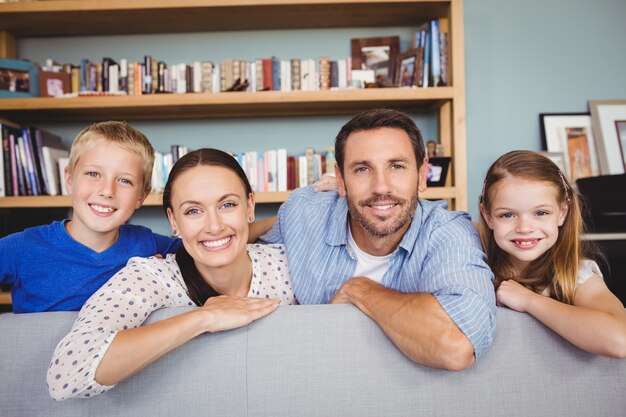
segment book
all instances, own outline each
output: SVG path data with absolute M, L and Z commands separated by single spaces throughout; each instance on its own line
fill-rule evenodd
M 65 171 L 69 163 L 69 158 L 67 157 L 62 157 L 58 159 L 58 172 L 60 180 L 61 192 L 62 195 L 69 195 L 69 193 L 66 187 L 65 176 Z
M 19 135 L 15 137 L 15 143 L 14 150 L 16 159 L 17 171 L 18 188 L 20 196 L 30 196 L 32 192 L 30 188 L 30 184 L 28 183 L 26 169 L 26 157 L 25 153 L 23 137 Z
M 439 24 L 439 20 L 430 20 L 430 32 L 431 48 L 430 52 L 431 64 L 429 68 L 431 75 L 432 82 L 432 86 L 435 87 L 439 85 L 441 74 L 441 57 Z
M 30 195 L 41 195 L 39 181 L 36 172 L 34 155 L 34 151 L 28 128 L 22 129 L 22 135 L 20 138 L 20 151 L 24 151 L 22 156 L 24 164 L 26 180 L 28 187 L 30 190 Z
M 272 90 L 273 82 L 272 59 L 262 59 L 262 75 L 263 79 L 262 88 L 263 91 L 268 91 Z
M 60 137 L 40 128 L 30 128 L 35 131 L 31 135 L 34 139 L 34 145 L 36 158 L 35 158 L 38 164 L 37 170 L 42 184 L 43 194 L 52 195 L 50 191 L 50 178 L 47 170 L 43 153 L 43 147 L 46 146 L 46 147 L 64 150 L 65 148 Z
M 439 21 L 440 43 L 441 76 L 439 86 L 445 86 L 449 85 L 449 61 L 448 52 L 449 48 L 448 41 L 449 43 L 448 26 L 449 26 L 448 19 L 442 18 Z
M 12 195 L 11 159 L 9 144 L 9 130 L 15 129 L 19 129 L 18 125 L 12 122 L 0 118 L 0 137 L 1 143 L 0 152 L 2 152 L 2 156 L 0 159 L 0 197 L 8 196 Z
M 65 181 L 63 176 L 63 181 L 61 181 L 59 160 L 62 158 L 69 158 L 69 152 L 64 149 L 59 149 L 46 146 L 42 146 L 42 152 L 46 170 L 46 174 L 48 178 L 50 189 L 49 195 L 58 195 L 62 192 L 62 188 Z

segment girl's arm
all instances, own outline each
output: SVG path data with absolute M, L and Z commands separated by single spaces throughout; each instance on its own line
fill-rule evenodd
M 595 274 L 584 283 L 577 287 L 573 306 L 555 300 L 546 296 L 532 292 L 518 283 L 510 280 L 501 283 L 496 294 L 498 304 L 506 306 L 517 311 L 529 313 L 557 333 L 573 344 L 582 349 L 595 354 L 617 358 L 626 358 L 626 312 L 620 301 L 609 290 L 601 277 Z

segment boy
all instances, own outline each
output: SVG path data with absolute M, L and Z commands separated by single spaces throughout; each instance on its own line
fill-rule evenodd
M 69 164 L 65 172 L 66 185 L 72 199 L 73 216 L 71 220 L 57 221 L 49 225 L 34 227 L 0 239 L 0 283 L 12 285 L 13 313 L 79 310 L 87 299 L 134 256 L 150 256 L 175 252 L 179 245 L 179 240 L 156 234 L 144 227 L 124 224 L 141 205 L 149 193 L 154 159 L 154 149 L 143 134 L 126 123 L 111 121 L 96 123 L 86 128 L 78 134 L 71 148 Z

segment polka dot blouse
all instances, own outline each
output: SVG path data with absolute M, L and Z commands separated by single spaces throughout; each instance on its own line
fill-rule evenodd
M 187 289 L 173 254 L 168 254 L 165 259 L 135 257 L 130 259 L 126 266 L 116 274 L 87 301 L 80 311 L 71 331 L 61 340 L 54 352 L 47 376 L 49 391 L 53 398 L 61 400 L 76 397 L 91 397 L 102 393 L 114 387 L 100 385 L 95 380 L 96 369 L 118 331 L 140 326 L 154 310 L 169 307 L 194 306 L 187 294 Z M 276 298 L 284 305 L 297 303 L 292 289 L 286 254 L 283 245 L 268 245 L 250 244 L 247 248 L 253 267 L 253 276 L 248 296 L 260 298 Z

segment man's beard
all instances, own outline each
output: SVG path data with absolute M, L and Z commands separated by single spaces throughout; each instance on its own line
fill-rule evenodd
M 371 197 L 363 201 L 357 203 L 351 199 L 349 194 L 346 191 L 346 198 L 350 215 L 352 219 L 363 228 L 366 233 L 372 236 L 380 238 L 390 236 L 396 233 L 411 222 L 414 213 L 416 209 L 418 198 L 417 188 L 414 194 L 410 196 L 409 200 L 391 195 L 375 194 Z M 389 219 L 384 216 L 373 216 L 379 220 L 377 221 L 367 217 L 362 210 L 366 206 L 371 205 L 380 201 L 392 202 L 402 207 L 401 212 L 388 224 Z

